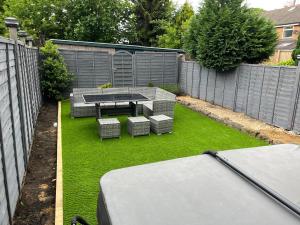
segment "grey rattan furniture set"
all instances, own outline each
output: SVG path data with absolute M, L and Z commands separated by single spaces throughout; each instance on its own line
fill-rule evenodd
M 130 135 L 133 136 L 149 135 L 151 131 L 159 135 L 165 133 L 171 133 L 173 128 L 174 107 L 176 102 L 176 96 L 173 94 L 157 87 L 139 87 L 135 88 L 109 88 L 105 89 L 97 88 L 74 88 L 72 93 L 70 94 L 71 108 L 71 117 L 97 117 L 99 135 L 101 139 L 108 138 L 113 138 L 120 137 L 121 131 L 121 124 L 117 118 L 102 118 L 103 114 L 111 115 L 128 114 L 132 116 L 128 118 L 127 126 L 127 130 Z

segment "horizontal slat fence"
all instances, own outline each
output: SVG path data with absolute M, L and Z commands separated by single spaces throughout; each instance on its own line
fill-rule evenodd
M 180 66 L 179 77 L 179 86 L 186 94 L 232 110 L 238 112 L 242 112 L 251 117 L 282 128 L 300 133 L 300 112 L 299 89 L 300 67 L 284 67 L 261 65 L 242 64 L 235 70 L 228 72 L 218 72 L 203 67 L 196 62 L 190 61 L 183 61 Z
M 114 87 L 129 86 L 146 86 L 150 83 L 157 86 L 170 85 L 170 84 L 175 85 L 178 83 L 178 60 L 177 58 L 178 54 L 173 52 L 137 52 L 133 54 L 123 51 L 117 52 L 113 55 L 108 52 L 72 50 L 60 49 L 60 52 L 63 57 L 69 71 L 74 75 L 72 88 L 92 88 L 107 83 L 112 83 Z
M 38 115 L 42 102 L 38 69 L 38 49 L 26 46 L 22 42 L 15 43 L 15 41 L 4 39 L 0 37 L 0 127 L 0 217 L 0 225 L 6 225 L 11 224 L 22 185 L 23 178 L 25 174 L 27 164 L 30 154 L 30 150 L 33 140 L 34 129 L 36 125 Z

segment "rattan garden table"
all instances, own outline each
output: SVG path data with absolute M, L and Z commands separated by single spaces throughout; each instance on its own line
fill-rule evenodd
M 94 103 L 96 108 L 96 111 L 97 119 L 101 118 L 104 114 L 111 115 L 116 115 L 129 114 L 133 116 L 137 116 L 138 115 L 137 106 L 138 102 L 141 101 L 150 101 L 149 99 L 141 94 L 120 93 L 120 94 L 92 94 L 83 95 L 83 98 L 86 104 L 89 104 Z

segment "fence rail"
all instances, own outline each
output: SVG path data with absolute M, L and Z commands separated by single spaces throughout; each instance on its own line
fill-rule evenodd
M 25 172 L 30 154 L 30 149 L 32 144 L 34 132 L 40 107 L 42 102 L 38 70 L 38 49 L 26 46 L 21 42 L 17 42 L 0 37 L 0 127 L 0 217 L 0 224 L 5 225 L 12 224 L 12 219 L 20 193 Z
M 242 64 L 235 70 L 229 72 L 221 73 L 211 69 L 204 68 L 196 62 L 190 61 L 185 61 L 180 64 L 179 82 L 180 88 L 187 94 L 195 98 L 201 99 L 223 107 L 231 109 L 237 112 L 242 112 L 251 117 L 282 128 L 300 133 L 300 104 L 299 97 L 300 67 L 286 67 L 259 65 Z

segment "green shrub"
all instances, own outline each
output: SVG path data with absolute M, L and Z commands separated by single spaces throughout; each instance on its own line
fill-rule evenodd
M 275 65 L 279 66 L 295 66 L 296 65 L 294 60 L 293 59 L 289 59 L 289 60 L 279 62 L 279 63 Z
M 62 56 L 59 53 L 57 46 L 50 41 L 46 41 L 45 45 L 40 49 L 41 57 L 40 67 L 41 79 L 41 87 L 43 95 L 46 99 L 51 100 L 59 100 L 63 99 L 63 95 L 65 91 L 67 91 L 70 86 L 72 79 L 72 75 L 68 72 Z
M 182 94 L 183 92 L 182 91 L 179 87 L 178 85 L 174 84 L 168 84 L 159 86 L 161 88 L 176 95 L 177 96 L 183 95 Z
M 150 87 L 154 87 L 154 84 L 151 82 L 149 82 L 147 86 Z
M 104 83 L 106 84 L 99 85 L 98 88 L 104 88 L 102 89 L 108 88 L 112 88 L 112 84 L 110 83 Z

